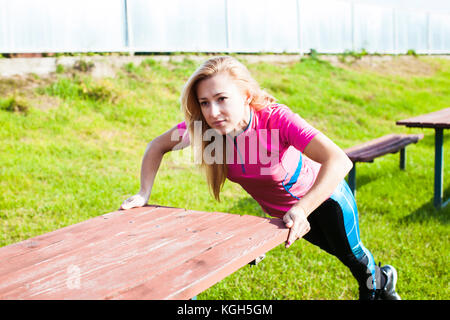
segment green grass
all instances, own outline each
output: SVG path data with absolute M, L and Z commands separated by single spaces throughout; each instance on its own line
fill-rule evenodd
M 112 211 L 116 210 L 124 199 L 138 192 L 140 164 L 147 142 L 183 119 L 179 106 L 179 92 L 198 64 L 186 58 L 183 62 L 164 64 L 148 58 L 140 65 L 129 64 L 120 70 L 115 78 L 93 79 L 86 73 L 61 70 L 49 79 L 31 78 L 32 87 L 25 81 L 0 79 L 0 246 L 4 246 Z M 407 171 L 398 169 L 399 154 L 387 155 L 369 164 L 358 164 L 356 197 L 359 209 L 361 237 L 366 247 L 372 251 L 376 260 L 394 265 L 399 273 L 398 293 L 405 299 L 449 299 L 449 228 L 450 206 L 439 211 L 431 205 L 433 192 L 434 130 L 410 129 L 394 125 L 396 120 L 437 110 L 450 106 L 450 59 L 418 57 L 418 62 L 431 66 L 433 73 L 421 75 L 394 75 L 366 69 L 338 68 L 314 58 L 295 63 L 279 64 L 260 63 L 248 64 L 249 69 L 264 88 L 330 137 L 343 149 L 391 132 L 425 133 L 424 140 L 408 147 Z M 357 285 L 350 273 L 338 260 L 301 239 L 287 250 L 282 245 L 268 253 L 265 259 L 255 267 L 246 266 L 199 295 L 197 299 L 357 299 Z M 210 194 L 199 171 L 182 156 L 173 153 L 166 155 L 156 179 L 150 203 L 200 210 L 262 215 L 259 205 L 232 182 L 226 182 L 221 202 L 217 203 Z M 450 161 L 450 134 L 445 132 L 444 159 Z M 446 197 L 450 196 L 450 175 L 443 169 Z M 42 108 L 41 101 L 49 101 L 53 106 Z

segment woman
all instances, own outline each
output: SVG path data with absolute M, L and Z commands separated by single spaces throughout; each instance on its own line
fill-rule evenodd
M 328 138 L 287 107 L 276 103 L 274 98 L 260 88 L 245 66 L 232 57 L 213 57 L 198 68 L 186 83 L 181 96 L 181 104 L 186 120 L 150 142 L 143 157 L 141 172 L 141 188 L 139 193 L 123 202 L 121 210 L 145 205 L 150 197 L 152 186 L 163 155 L 169 151 L 187 147 L 190 143 L 200 158 L 199 162 L 206 172 L 207 181 L 216 199 L 220 200 L 220 191 L 226 178 L 241 185 L 261 206 L 269 215 L 283 219 L 289 232 L 285 248 L 289 248 L 296 239 L 303 238 L 336 257 L 348 267 L 359 283 L 359 299 L 401 299 L 395 291 L 397 277 L 396 270 L 391 266 L 377 266 L 371 253 L 363 245 L 360 239 L 356 203 L 344 179 L 352 167 L 352 163 L 343 151 Z

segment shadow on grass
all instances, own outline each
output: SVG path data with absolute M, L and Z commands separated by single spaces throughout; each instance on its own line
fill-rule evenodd
M 446 207 L 439 209 L 435 209 L 433 202 L 433 198 L 430 198 L 423 206 L 412 212 L 407 216 L 406 216 L 399 221 L 406 224 L 413 223 L 422 223 L 429 220 L 436 220 L 446 225 L 450 223 L 450 202 Z M 444 192 L 444 202 L 450 198 L 450 188 L 447 188 Z
M 358 192 L 358 189 L 362 187 L 367 184 L 371 183 L 377 180 L 378 179 L 383 179 L 385 178 L 381 175 L 378 176 L 374 176 L 374 174 L 362 174 L 358 173 L 358 169 L 357 171 L 356 178 L 356 192 Z M 392 169 L 392 173 L 396 173 L 397 171 L 401 173 L 401 169 L 397 166 L 393 168 Z M 384 172 L 384 173 L 388 173 L 387 168 Z M 347 184 L 348 182 L 348 175 L 346 178 Z M 406 168 L 406 171 L 408 171 L 408 168 Z
M 377 178 L 373 179 L 375 178 L 371 175 L 358 174 L 357 172 L 356 179 L 356 192 L 358 192 L 358 189 L 367 184 L 374 181 Z M 348 176 L 346 179 L 346 180 L 348 184 Z

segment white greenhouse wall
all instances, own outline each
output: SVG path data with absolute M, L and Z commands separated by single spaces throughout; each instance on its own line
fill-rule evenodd
M 426 7 L 428 1 L 411 1 L 408 9 L 390 4 L 404 2 L 359 0 L 239 0 L 77 0 L 0 0 L 0 53 L 43 52 L 215 52 L 274 52 L 305 53 L 313 49 L 325 53 L 338 53 L 348 50 L 359 51 L 363 48 L 369 52 L 386 53 L 406 53 L 410 48 L 419 53 L 450 53 L 450 11 L 436 11 L 437 5 Z

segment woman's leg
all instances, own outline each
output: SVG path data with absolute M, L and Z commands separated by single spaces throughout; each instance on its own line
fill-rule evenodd
M 349 241 L 345 227 L 342 211 L 339 205 L 336 201 L 329 199 L 322 204 L 319 208 L 310 215 L 308 219 L 312 229 L 303 237 L 308 241 L 335 256 L 345 265 L 349 268 L 352 274 L 359 284 L 360 299 L 366 297 L 369 299 L 374 298 L 377 283 L 372 281 L 380 274 L 371 253 L 367 249 L 363 250 L 359 250 L 358 255 L 351 249 L 357 244 Z
M 355 201 L 353 195 L 344 180 L 338 187 L 333 195 L 311 214 L 308 218 L 312 229 L 303 237 L 308 241 L 318 246 L 329 253 L 334 255 L 349 268 L 359 285 L 360 299 L 375 299 L 376 289 L 384 288 L 386 280 L 384 275 L 376 265 L 373 257 L 369 250 L 364 247 L 360 239 L 358 220 L 358 214 Z

